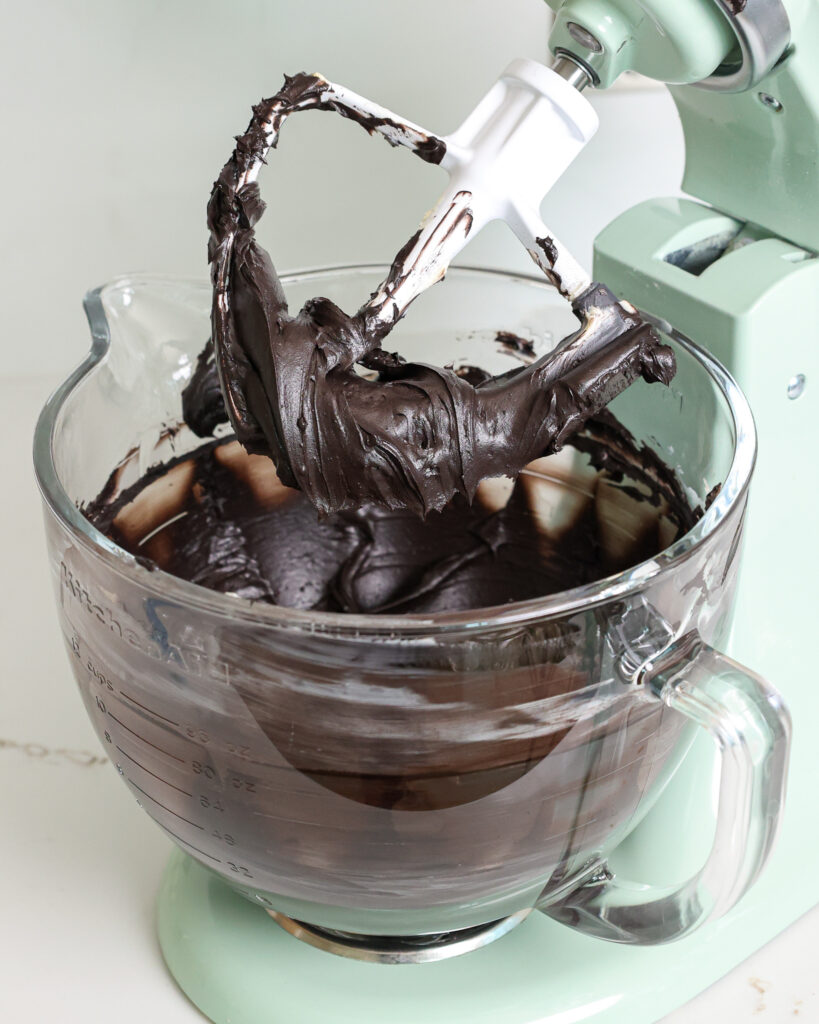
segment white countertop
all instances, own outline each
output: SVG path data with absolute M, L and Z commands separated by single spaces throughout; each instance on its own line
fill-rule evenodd
M 113 1019 L 119 1024 L 143 1024 L 148 1020 L 171 1024 L 191 1024 L 205 1020 L 174 985 L 162 961 L 154 930 L 154 898 L 171 844 L 126 795 L 94 734 L 74 686 L 53 610 L 38 497 L 31 468 L 30 441 L 38 410 L 56 380 L 52 377 L 24 377 L 0 382 L 0 429 L 6 441 L 0 466 L 6 497 L 0 512 L 5 543 L 0 613 L 0 640 L 6 658 L 0 680 L 0 792 L 4 814 L 0 858 L 0 1020 L 14 1024 L 84 1024 Z M 818 907 L 697 999 L 665 1019 L 667 1024 L 719 1021 L 776 1024 L 819 1021 L 816 958 L 819 929 Z

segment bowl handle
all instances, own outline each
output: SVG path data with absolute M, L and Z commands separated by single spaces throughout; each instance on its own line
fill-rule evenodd
M 621 880 L 603 866 L 558 904 L 541 908 L 545 914 L 584 933 L 621 943 L 646 945 L 673 941 L 732 908 L 752 885 L 768 860 L 782 817 L 791 734 L 791 717 L 779 694 L 764 679 L 707 645 L 694 630 L 676 641 L 642 667 L 637 680 L 651 699 L 658 699 L 712 734 L 720 755 L 720 779 L 715 838 L 708 859 L 699 872 L 681 886 L 657 887 Z

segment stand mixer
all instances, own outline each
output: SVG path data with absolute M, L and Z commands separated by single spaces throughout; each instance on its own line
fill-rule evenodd
M 807 429 L 815 355 L 799 338 L 819 314 L 814 250 L 818 247 L 817 209 L 815 114 L 807 62 L 819 49 L 819 10 L 809 1 L 729 0 L 569 0 L 560 5 L 550 45 L 557 58 L 553 71 L 575 89 L 610 85 L 621 71 L 632 69 L 672 83 L 689 147 L 685 189 L 714 207 L 687 200 L 651 201 L 620 217 L 597 240 L 595 275 L 671 332 L 673 328 L 714 351 L 747 391 L 759 425 L 760 458 L 730 653 L 778 683 L 799 722 L 819 711 L 809 681 L 797 682 L 796 641 L 807 634 L 810 603 L 805 600 L 800 511 L 812 507 L 816 486 L 793 439 Z M 159 898 L 159 937 L 171 971 L 191 998 L 216 1021 L 483 1020 L 499 1022 L 652 1021 L 697 993 L 819 899 L 819 886 L 803 868 L 804 850 L 811 848 L 814 768 L 797 732 L 786 823 L 770 868 L 735 910 L 676 946 L 637 948 L 599 943 L 537 914 L 513 935 L 463 958 L 424 964 L 422 955 L 397 970 L 326 956 L 310 944 L 350 956 L 354 942 L 333 944 L 299 924 L 290 908 L 268 907 L 301 944 L 274 927 L 262 909 L 242 899 L 184 854 L 174 853 Z M 711 748 L 697 740 L 656 805 L 617 850 L 617 872 L 655 882 L 694 874 L 703 860 L 700 834 L 683 839 L 676 821 L 700 820 L 713 762 Z M 93 597 L 68 567 L 61 586 L 110 632 L 128 632 L 124 617 Z M 191 763 L 205 790 L 199 798 L 202 809 L 222 813 L 206 784 L 212 771 L 206 758 Z M 156 603 L 151 645 L 167 646 L 169 607 Z M 235 838 L 223 828 L 218 837 L 231 871 L 251 875 L 233 851 Z M 97 694 L 91 715 L 106 714 L 104 687 L 116 687 L 96 665 Z M 573 299 L 589 282 L 571 261 L 568 290 Z M 531 253 L 547 274 L 556 270 L 549 245 Z M 467 919 L 456 921 L 461 952 L 487 941 L 470 942 Z M 229 783 L 249 806 L 252 782 L 238 774 Z M 497 936 L 518 924 L 519 919 L 498 913 Z M 539 223 L 518 232 L 526 241 L 546 237 Z M 389 948 L 372 955 L 360 950 L 358 960 L 392 960 Z M 453 248 L 420 288 L 428 286 L 456 253 Z M 181 793 L 188 782 L 170 775 L 169 785 Z M 209 738 L 194 728 L 190 740 L 206 745 Z M 774 354 L 759 354 L 776 337 Z M 769 595 L 773 581 L 782 584 L 773 600 Z M 87 659 L 78 636 L 77 659 Z M 559 259 L 566 252 L 550 237 Z M 740 166 L 741 182 L 729 172 Z

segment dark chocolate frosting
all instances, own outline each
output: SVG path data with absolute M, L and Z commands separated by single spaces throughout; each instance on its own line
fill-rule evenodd
M 700 513 L 690 508 L 675 476 L 653 452 L 638 445 L 614 418 L 602 413 L 571 441 L 572 447 L 586 453 L 589 471 L 559 486 L 560 500 L 555 499 L 555 477 L 548 481 L 552 459 L 535 465 L 516 480 L 481 485 L 472 504 L 461 496 L 423 519 L 411 512 L 371 506 L 319 518 L 304 494 L 283 486 L 268 458 L 247 455 L 235 441 L 209 442 L 191 454 L 154 468 L 129 489 L 117 494 L 115 476 L 85 512 L 94 524 L 125 549 L 149 564 L 208 588 L 286 607 L 359 613 L 426 613 L 472 609 L 539 597 L 589 583 L 654 555 L 689 529 Z M 574 509 L 563 522 L 555 520 L 554 507 L 568 500 Z
M 252 173 L 289 112 L 308 109 L 333 109 L 374 130 L 373 120 L 324 97 L 327 84 L 320 76 L 300 74 L 286 79 L 282 91 L 254 107 L 253 118 L 215 184 L 208 208 L 209 246 L 214 294 L 212 321 L 216 365 L 232 427 L 247 452 L 271 456 L 283 484 L 298 489 L 324 514 L 372 506 L 424 515 L 444 508 L 456 495 L 471 501 L 481 480 L 498 476 L 516 476 L 531 460 L 556 451 L 588 419 L 637 378 L 668 383 L 675 372 L 674 356 L 646 324 L 599 284 L 591 287 L 574 302 L 575 311 L 583 321 L 594 312 L 611 326 L 596 335 L 594 344 L 573 344 L 581 332 L 532 365 L 477 383 L 453 370 L 404 360 L 380 348 L 393 323 L 371 315 L 367 304 L 350 316 L 327 298 L 312 298 L 293 316 L 273 265 L 253 231 L 265 208 Z M 442 140 L 424 137 L 412 145 L 425 160 L 439 162 L 445 150 Z M 416 235 L 397 256 L 383 289 L 388 294 L 397 283 Z M 214 423 L 188 417 L 190 425 L 208 436 Z M 376 380 L 363 378 L 356 370 L 356 364 L 380 371 Z M 471 228 L 465 207 L 464 231 Z

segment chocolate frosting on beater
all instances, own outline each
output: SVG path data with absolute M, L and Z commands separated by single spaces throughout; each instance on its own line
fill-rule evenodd
M 350 315 L 326 298 L 314 298 L 292 314 L 272 262 L 253 232 L 265 209 L 255 176 L 287 115 L 302 109 L 333 109 L 395 142 L 396 133 L 425 160 L 438 163 L 446 150 L 444 142 L 391 119 L 370 117 L 334 98 L 331 86 L 319 76 L 302 74 L 287 78 L 281 92 L 254 107 L 253 118 L 215 184 L 208 207 L 213 290 L 212 324 L 216 366 L 229 417 L 238 439 L 249 453 L 271 456 L 283 484 L 300 489 L 319 511 L 326 514 L 372 505 L 424 515 L 445 507 L 456 494 L 471 500 L 482 478 L 516 475 L 533 459 L 556 451 L 593 415 L 638 377 L 667 384 L 676 372 L 673 354 L 635 312 L 598 284 L 588 289 L 572 305 L 582 324 L 580 331 L 535 363 L 475 385 L 450 369 L 405 361 L 380 346 L 394 324 L 372 300 Z M 417 235 L 400 251 L 380 292 L 388 297 L 412 268 L 405 265 Z M 471 224 L 467 204 L 453 215 L 453 230 L 469 231 Z M 189 424 L 206 436 L 213 427 L 214 402 L 209 421 Z M 380 371 L 376 379 L 365 379 L 355 364 Z M 204 356 L 199 379 L 206 373 L 208 356 Z M 595 322 L 593 339 L 586 327 Z

